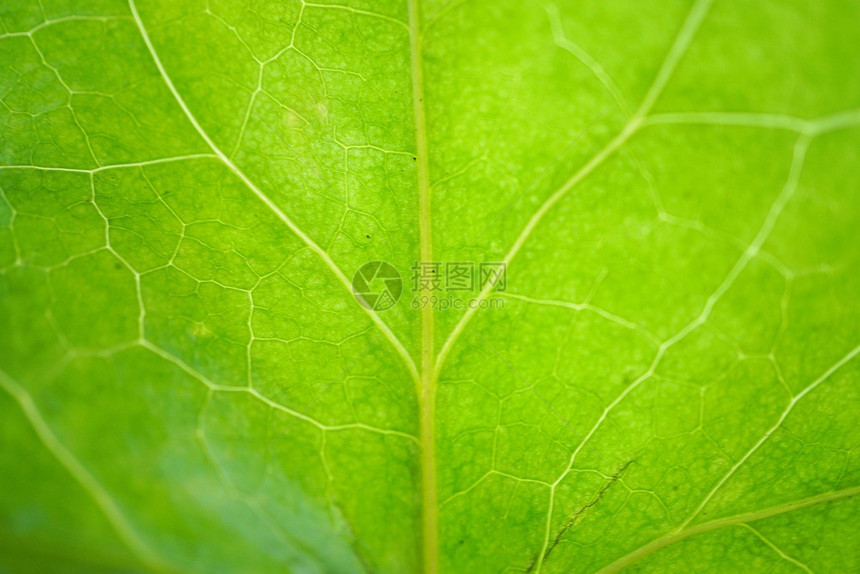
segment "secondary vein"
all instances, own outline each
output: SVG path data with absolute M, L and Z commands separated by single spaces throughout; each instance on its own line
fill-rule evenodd
M 351 282 L 333 260 L 330 255 L 293 222 L 291 218 L 238 167 L 214 142 L 200 124 L 173 83 L 152 43 L 146 28 L 137 10 L 134 0 L 128 0 L 131 13 L 147 48 L 163 80 L 184 114 L 199 135 L 213 152 L 235 176 L 239 178 L 274 214 L 320 258 L 333 273 L 341 284 L 351 293 L 352 289 Z M 389 341 L 401 357 L 412 375 L 417 378 L 417 369 L 411 356 L 398 338 L 373 310 L 366 310 L 369 317 L 376 326 Z
M 860 487 L 855 486 L 841 490 L 815 496 L 801 500 L 786 503 L 765 509 L 714 520 L 663 536 L 619 559 L 599 571 L 602 574 L 609 574 L 620 571 L 657 551 L 670 545 L 693 536 L 728 526 L 744 524 L 799 510 L 816 505 L 841 499 L 850 498 L 860 494 Z

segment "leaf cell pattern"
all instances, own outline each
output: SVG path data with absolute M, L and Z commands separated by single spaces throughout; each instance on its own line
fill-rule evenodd
M 851 524 L 860 483 L 857 449 L 858 260 L 856 151 L 860 140 L 860 61 L 854 49 L 860 6 L 848 1 L 739 3 L 730 1 L 610 2 L 423 0 L 373 2 L 96 0 L 80 3 L 20 1 L 0 9 L 0 318 L 0 435 L 0 567 L 14 571 L 585 572 L 704 570 L 843 572 L 859 567 Z M 370 260 L 386 260 L 403 271 L 415 260 L 504 261 L 511 288 L 479 295 L 504 299 L 504 310 L 414 311 L 402 304 L 379 314 L 354 302 L 349 275 Z

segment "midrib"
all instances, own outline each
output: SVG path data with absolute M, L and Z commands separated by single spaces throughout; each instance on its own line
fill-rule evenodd
M 432 307 L 424 307 L 421 311 L 421 361 L 417 388 L 420 416 L 420 431 L 422 494 L 422 542 L 423 570 L 425 574 L 435 574 L 438 569 L 438 536 L 437 517 L 438 509 L 437 498 L 434 421 L 435 417 L 435 385 L 434 313 Z M 431 205 L 426 124 L 424 105 L 421 28 L 418 0 L 409 0 L 409 22 L 413 104 L 415 128 L 419 207 L 420 261 L 433 261 L 432 238 Z

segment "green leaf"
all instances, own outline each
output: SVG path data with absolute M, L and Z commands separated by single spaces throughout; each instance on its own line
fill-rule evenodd
M 860 186 L 860 4 L 853 0 L 761 2 L 689 1 L 259 0 L 20 0 L 0 6 L 0 570 L 12 572 L 614 572 L 618 570 L 724 572 L 857 571 L 858 427 L 860 329 L 858 209 Z M 454 293 L 414 292 L 422 262 L 506 264 L 506 282 Z

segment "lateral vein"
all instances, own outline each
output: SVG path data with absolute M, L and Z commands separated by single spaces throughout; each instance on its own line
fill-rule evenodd
M 77 457 L 59 440 L 42 415 L 31 395 L 5 372 L 0 369 L 0 387 L 8 393 L 16 402 L 35 433 L 47 450 L 66 470 L 92 499 L 120 538 L 134 555 L 146 565 L 156 571 L 162 572 L 172 570 L 168 566 L 136 531 L 105 487 L 88 471 Z
M 326 264 L 348 291 L 352 292 L 351 282 L 328 254 L 287 216 L 272 199 L 254 184 L 248 177 L 212 140 L 193 115 L 167 73 L 154 47 L 144 24 L 138 13 L 134 0 L 129 0 L 129 5 L 132 15 L 147 48 L 163 80 L 185 115 L 199 135 L 231 172 L 236 176 L 294 233 Z M 395 348 L 405 363 L 413 377 L 417 379 L 417 369 L 414 361 L 402 343 L 373 310 L 365 309 L 366 313 L 383 334 Z
M 674 532 L 657 539 L 617 560 L 611 564 L 599 570 L 599 574 L 608 574 L 621 571 L 625 568 L 634 564 L 639 560 L 670 545 L 698 534 L 704 533 L 728 526 L 744 524 L 799 510 L 816 505 L 824 503 L 852 497 L 860 494 L 860 485 L 833 492 L 818 495 L 798 501 L 794 501 L 757 511 L 731 516 L 702 523 L 688 529 Z

